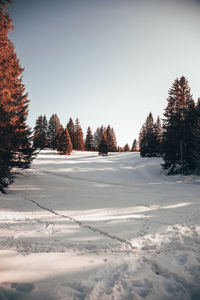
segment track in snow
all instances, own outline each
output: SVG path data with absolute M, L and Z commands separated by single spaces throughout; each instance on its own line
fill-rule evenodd
M 93 232 L 96 232 L 113 240 L 117 240 L 118 242 L 122 243 L 131 248 L 134 250 L 136 249 L 129 240 L 118 237 L 114 235 L 112 235 L 107 232 L 101 230 L 95 227 L 89 225 L 85 225 L 80 221 L 79 221 L 74 218 L 73 217 L 61 214 L 53 210 L 48 207 L 43 206 L 34 200 L 33 200 L 26 197 L 24 199 L 34 204 L 40 208 L 49 212 L 57 216 L 70 220 L 80 226 L 80 227 L 88 229 Z

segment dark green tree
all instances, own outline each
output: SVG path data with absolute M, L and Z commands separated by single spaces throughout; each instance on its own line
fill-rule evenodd
M 43 149 L 48 146 L 48 125 L 46 117 L 46 115 L 43 116 L 41 115 L 37 118 L 36 123 L 34 129 L 33 140 L 33 144 L 34 148 L 41 149 Z
M 108 146 L 107 138 L 106 134 L 106 130 L 103 131 L 105 132 L 103 132 L 101 140 L 99 146 L 99 155 L 107 155 L 109 149 Z
M 87 130 L 87 132 L 85 142 L 85 148 L 87 151 L 91 151 L 94 150 L 93 144 L 94 144 L 92 131 L 91 130 L 90 125 Z
M 138 147 L 138 143 L 136 139 L 134 139 L 131 150 L 133 152 L 138 152 L 139 151 Z
M 156 138 L 155 127 L 153 117 L 151 111 L 141 129 L 140 134 L 140 153 L 142 157 L 150 157 L 157 156 L 156 143 Z
M 49 147 L 53 149 L 56 149 L 57 147 L 57 142 L 58 132 L 61 125 L 60 121 L 57 115 L 58 114 L 54 114 L 50 117 L 48 127 L 48 133 Z
M 180 79 L 176 79 L 173 84 L 169 91 L 168 101 L 167 106 L 164 113 L 163 128 L 162 156 L 164 161 L 163 168 L 168 170 L 168 174 L 183 173 L 188 174 L 190 167 L 190 163 L 192 166 L 192 162 L 190 162 L 190 155 L 188 152 L 189 146 L 191 142 L 191 114 L 194 103 L 187 80 L 183 75 Z

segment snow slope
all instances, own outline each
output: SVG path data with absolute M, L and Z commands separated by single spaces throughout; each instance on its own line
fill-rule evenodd
M 166 176 L 160 168 L 161 158 L 140 158 L 138 153 L 111 153 L 106 157 L 99 156 L 94 152 L 75 152 L 70 156 L 60 156 L 55 151 L 45 150 L 40 152 L 31 169 L 22 171 L 17 175 L 15 183 L 9 188 L 7 195 L 0 195 L 0 300 L 9 299 L 28 300 L 36 299 L 40 300 L 91 299 L 143 299 L 154 300 L 171 299 L 182 300 L 187 299 L 200 300 L 200 207 L 199 203 L 200 181 L 196 176 Z

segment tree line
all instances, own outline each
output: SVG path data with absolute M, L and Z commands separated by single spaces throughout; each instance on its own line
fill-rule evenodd
M 74 124 L 73 118 L 70 118 L 65 128 L 62 125 L 57 114 L 53 114 L 48 121 L 46 115 L 42 115 L 38 116 L 35 125 L 33 133 L 33 145 L 35 149 L 39 149 L 50 148 L 56 150 L 61 154 L 70 155 L 72 150 L 87 151 L 98 151 L 99 153 L 131 151 L 135 152 L 139 151 L 137 139 L 134 139 L 131 149 L 127 143 L 124 147 L 117 146 L 117 142 L 115 132 L 113 128 L 109 125 L 106 127 L 102 125 L 97 128 L 93 134 L 90 126 L 88 126 L 86 136 L 84 140 L 83 132 L 78 118 L 77 117 Z
M 155 124 L 154 124 L 152 113 L 149 114 L 140 131 L 139 140 L 140 153 L 142 157 L 162 156 L 163 160 L 162 167 L 166 170 L 169 175 L 180 173 L 187 175 L 193 173 L 200 174 L 200 98 L 196 103 L 193 98 L 187 79 L 183 76 L 176 79 L 169 90 L 169 94 L 167 100 L 167 105 L 164 111 L 162 122 L 162 126 L 159 116 Z

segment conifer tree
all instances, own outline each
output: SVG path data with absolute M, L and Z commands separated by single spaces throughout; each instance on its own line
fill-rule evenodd
M 59 129 L 61 125 L 60 121 L 57 115 L 58 114 L 54 114 L 50 117 L 49 122 L 48 129 L 48 133 L 49 147 L 53 149 L 56 149 L 57 145 L 57 138 Z
M 106 130 L 107 142 L 108 142 L 109 152 L 115 152 L 117 148 L 117 145 L 115 133 L 113 127 L 112 129 L 110 125 L 109 124 Z
M 193 115 L 193 117 L 191 127 L 191 153 L 190 151 L 191 156 L 191 160 L 193 164 L 193 171 L 200 175 L 200 99 L 199 97 L 198 102 L 195 108 L 195 115 Z
M 72 150 L 72 145 L 71 140 L 67 127 L 64 130 L 62 126 L 60 126 L 59 131 L 58 137 L 57 150 L 61 155 L 70 155 Z
M 133 152 L 138 152 L 139 151 L 138 147 L 138 143 L 136 139 L 134 139 L 131 150 Z
M 180 79 L 176 79 L 173 84 L 169 91 L 168 103 L 164 113 L 163 138 L 163 145 L 162 149 L 164 162 L 163 168 L 168 170 L 168 174 L 181 173 L 188 173 L 190 166 L 189 167 L 190 162 L 188 160 L 188 147 L 190 143 L 191 136 L 190 131 L 190 126 L 188 121 L 190 118 L 191 107 L 193 107 L 194 103 L 187 80 L 183 75 Z
M 93 138 L 92 132 L 90 126 L 89 126 L 87 130 L 87 133 L 85 141 L 85 149 L 88 151 L 92 151 L 94 149 L 93 146 L 94 143 Z
M 33 140 L 33 144 L 34 148 L 44 149 L 44 148 L 48 146 L 48 127 L 47 122 L 46 115 L 43 116 L 41 115 L 37 118 L 36 123 L 34 129 Z
M 74 139 L 74 145 L 73 145 L 75 150 L 78 150 L 83 151 L 84 149 L 84 142 L 82 129 L 78 118 L 77 117 L 75 124 Z
M 70 136 L 73 149 L 76 149 L 74 148 L 74 144 L 75 142 L 74 143 L 75 136 L 74 138 L 75 134 L 75 127 L 72 119 L 70 116 L 69 122 L 67 124 L 67 128 Z
M 13 166 L 22 168 L 29 167 L 32 160 L 33 150 L 30 137 L 31 132 L 29 127 L 27 126 L 26 122 L 28 111 L 29 100 L 27 98 L 29 94 L 25 94 L 25 88 L 22 82 L 22 75 L 23 69 L 20 65 L 19 61 L 17 57 L 13 43 L 9 40 L 8 35 L 10 30 L 14 29 L 12 22 L 8 13 L 8 8 L 5 1 L 0 1 L 0 191 L 4 192 L 4 189 L 12 180 L 11 170 Z
M 130 152 L 130 148 L 128 144 L 129 143 L 125 144 L 124 148 L 123 149 L 124 152 Z
M 102 136 L 99 146 L 99 154 L 102 155 L 107 155 L 109 148 L 108 150 L 108 145 L 106 133 L 106 130 L 104 130 Z
M 99 126 L 94 133 L 93 137 L 94 143 L 94 150 L 97 151 L 99 150 L 99 146 L 101 139 L 101 129 Z
M 151 111 L 147 118 L 145 123 L 144 123 L 140 133 L 140 153 L 142 157 L 148 157 L 157 156 L 156 143 L 156 138 L 155 127 L 152 114 Z
M 157 155 L 161 155 L 162 145 L 162 127 L 159 115 L 158 117 L 155 124 L 155 133 L 156 137 L 155 146 L 155 150 L 157 154 Z

